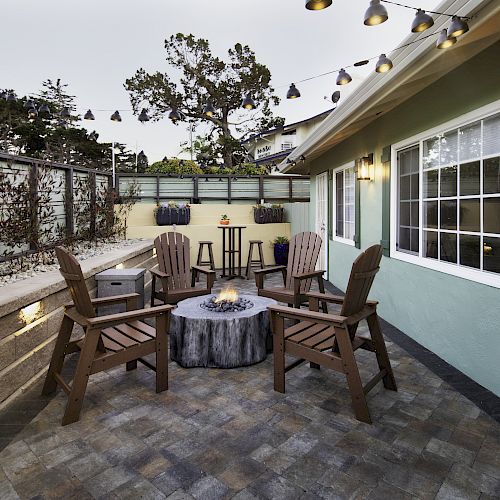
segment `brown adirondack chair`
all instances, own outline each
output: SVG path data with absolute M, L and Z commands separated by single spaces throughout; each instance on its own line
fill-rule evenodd
M 271 298 L 297 308 L 303 303 L 307 301 L 307 293 L 309 292 L 313 278 L 317 279 L 320 292 L 324 292 L 324 285 L 323 278 L 324 270 L 315 270 L 316 265 L 322 245 L 321 237 L 315 233 L 311 232 L 304 232 L 296 235 L 290 240 L 288 260 L 287 266 L 276 266 L 259 269 L 254 270 L 258 295 Z M 269 274 L 277 272 L 281 272 L 283 276 L 283 287 L 264 287 L 264 277 Z M 324 308 L 326 312 L 326 304 Z
M 61 247 L 57 247 L 56 252 L 60 267 L 60 271 L 68 286 L 73 302 L 66 305 L 64 315 L 53 353 L 43 389 L 43 394 L 47 395 L 56 391 L 58 385 L 67 393 L 68 400 L 62 421 L 62 425 L 73 423 L 79 419 L 89 376 L 118 365 L 126 363 L 127 370 L 136 369 L 138 360 L 156 372 L 156 391 L 161 392 L 168 389 L 168 333 L 170 314 L 172 305 L 136 310 L 138 293 L 95 299 L 90 298 L 79 263 L 71 254 Z M 79 351 L 79 358 L 72 383 L 65 382 L 61 373 L 66 355 Z M 126 303 L 127 312 L 96 317 L 96 307 L 117 303 Z M 79 339 L 70 341 L 75 322 L 83 328 L 85 334 Z M 156 366 L 141 358 L 156 352 Z M 156 317 L 156 327 L 153 328 L 141 320 Z
M 321 365 L 345 374 L 352 399 L 352 403 L 357 420 L 372 423 L 366 399 L 366 395 L 381 379 L 386 389 L 397 390 L 396 384 L 376 311 L 377 302 L 366 300 L 375 276 L 378 271 L 383 249 L 380 245 L 374 245 L 358 256 L 352 267 L 347 289 L 344 297 L 321 293 L 308 293 L 310 310 L 299 310 L 282 306 L 270 306 L 273 329 L 274 363 L 274 390 L 285 393 L 285 373 L 307 360 L 315 367 Z M 372 379 L 363 386 L 354 352 L 359 348 L 374 352 L 378 363 L 379 371 Z M 319 313 L 319 303 L 324 301 L 342 305 L 340 315 Z M 370 338 L 356 334 L 359 321 L 367 319 L 370 334 Z M 285 367 L 285 353 L 300 359 Z M 296 323 L 285 329 L 284 319 L 293 319 Z
M 184 299 L 201 295 L 210 294 L 215 278 L 216 272 L 207 267 L 194 265 L 190 266 L 190 241 L 188 237 L 176 232 L 162 233 L 154 241 L 158 263 L 158 269 L 151 269 L 152 280 L 151 303 L 152 307 L 156 298 L 166 303 L 175 304 Z M 196 280 L 198 273 L 206 274 L 206 286 L 197 285 Z M 161 284 L 161 290 L 157 290 L 157 278 Z

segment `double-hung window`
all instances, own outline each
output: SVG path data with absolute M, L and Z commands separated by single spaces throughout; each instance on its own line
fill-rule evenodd
M 356 178 L 354 162 L 353 162 L 334 171 L 333 176 L 333 192 L 334 196 L 333 205 L 333 219 L 335 222 L 333 239 L 349 244 L 354 245 L 355 227 L 355 200 Z
M 394 222 L 391 255 L 398 258 L 470 279 L 500 287 L 500 116 L 498 103 L 496 112 L 472 114 L 458 126 L 446 126 L 394 147 L 392 174 L 393 210 Z

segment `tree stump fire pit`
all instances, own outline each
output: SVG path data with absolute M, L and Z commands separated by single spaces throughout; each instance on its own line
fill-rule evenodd
M 170 334 L 170 349 L 171 359 L 177 362 L 183 367 L 207 367 L 230 368 L 250 365 L 263 361 L 271 344 L 271 332 L 267 307 L 277 303 L 274 300 L 262 297 L 246 295 L 239 296 L 235 290 L 224 290 L 217 296 L 208 296 L 195 297 L 179 302 L 178 307 L 172 312 Z

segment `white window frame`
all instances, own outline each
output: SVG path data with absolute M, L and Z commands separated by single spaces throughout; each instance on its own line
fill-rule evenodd
M 332 240 L 338 242 L 351 246 L 355 246 L 355 233 L 352 239 L 344 237 L 336 236 L 336 223 L 337 219 L 336 215 L 337 207 L 336 174 L 340 171 L 346 170 L 351 168 L 356 169 L 355 161 L 352 161 L 340 166 L 333 169 L 332 182 Z M 356 194 L 357 184 L 355 179 L 354 188 L 354 225 L 356 222 Z M 345 174 L 344 177 L 344 193 L 345 195 Z M 345 225 L 344 227 L 344 235 L 345 233 Z M 345 216 L 344 218 L 344 224 L 345 222 Z M 356 234 L 356 226 L 355 228 L 355 232 Z
M 423 248 L 422 242 L 423 232 L 423 194 L 422 146 L 420 150 L 419 201 L 419 255 L 412 254 L 397 250 L 396 245 L 397 240 L 398 210 L 398 179 L 397 160 L 398 152 L 440 134 L 444 134 L 457 128 L 469 125 L 476 121 L 487 118 L 500 112 L 500 99 L 491 103 L 431 129 L 425 131 L 391 146 L 391 185 L 390 236 L 391 240 L 390 247 L 390 257 L 430 269 L 491 286 L 500 289 L 500 274 L 493 273 L 428 258 L 422 256 Z

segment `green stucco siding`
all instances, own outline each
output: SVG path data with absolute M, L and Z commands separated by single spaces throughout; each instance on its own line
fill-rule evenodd
M 500 289 L 492 287 L 384 256 L 371 296 L 380 302 L 379 314 L 392 324 L 485 387 L 500 396 Z M 361 250 L 383 239 L 382 227 L 383 207 L 382 156 L 383 148 L 448 121 L 500 98 L 500 42 L 495 44 L 421 92 L 327 152 L 312 164 L 311 175 L 340 166 L 369 152 L 374 152 L 375 164 L 375 181 L 360 183 L 361 211 Z M 360 249 L 330 240 L 329 251 L 329 279 L 341 289 L 345 290 L 351 266 Z M 311 184 L 311 207 L 315 206 L 314 180 Z M 314 228 L 314 210 L 311 210 L 311 228 Z

